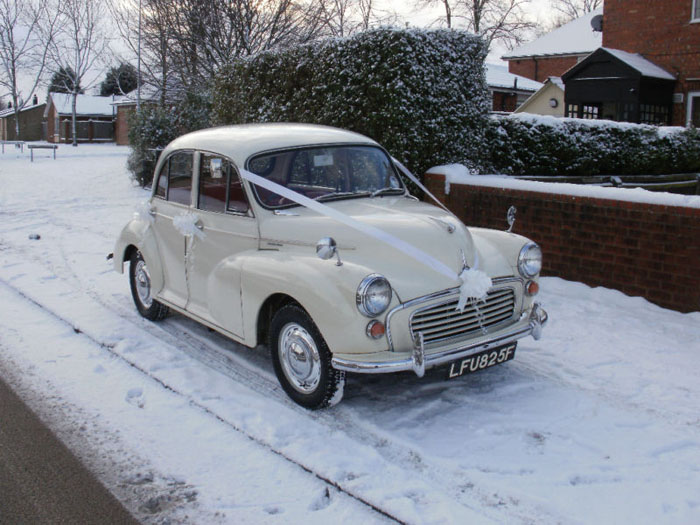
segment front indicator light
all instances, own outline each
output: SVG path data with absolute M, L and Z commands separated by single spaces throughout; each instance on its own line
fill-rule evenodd
M 537 282 L 533 281 L 528 281 L 527 285 L 526 286 L 526 292 L 528 296 L 532 296 L 536 295 L 539 291 L 539 286 Z
M 373 320 L 368 323 L 366 330 L 366 333 L 369 338 L 374 339 L 378 339 L 382 337 L 386 331 L 385 326 L 381 321 Z

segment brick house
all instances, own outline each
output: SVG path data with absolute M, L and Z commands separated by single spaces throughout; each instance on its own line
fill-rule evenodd
M 27 141 L 37 141 L 42 139 L 42 122 L 46 104 L 44 103 L 39 104 L 36 95 L 31 104 L 21 109 L 19 113 L 20 135 L 18 138 L 16 132 L 15 119 L 16 117 L 14 108 L 8 108 L 0 111 L 0 140 L 5 140 L 14 141 L 18 140 Z
M 693 125 L 700 128 L 700 0 L 605 0 L 605 7 L 603 27 L 603 47 L 641 54 L 645 58 L 675 76 L 676 80 L 672 102 L 672 124 L 677 125 Z
M 117 145 L 129 145 L 129 121 L 132 114 L 136 111 L 137 105 L 137 90 L 133 90 L 125 95 L 115 97 L 112 103 L 115 109 L 115 137 Z M 141 104 L 144 105 L 158 103 L 160 96 L 160 92 L 155 88 L 149 85 L 143 85 L 141 88 Z
M 542 84 L 525 77 L 510 73 L 505 66 L 496 64 L 486 63 L 485 66 L 486 80 L 492 99 L 492 111 L 500 113 L 509 113 L 514 111 L 526 100 L 534 93 L 542 87 Z
M 593 18 L 602 14 L 602 9 L 597 9 L 556 29 L 531 42 L 521 45 L 502 57 L 508 64 L 509 72 L 526 77 L 539 82 L 544 82 L 551 77 L 560 77 L 565 72 L 602 45 L 603 38 L 601 32 L 594 31 L 591 24 Z
M 76 101 L 76 132 L 78 142 L 110 142 L 114 140 L 114 122 L 113 109 L 111 105 L 112 98 L 79 94 Z M 44 113 L 44 123 L 46 127 L 46 140 L 51 143 L 72 142 L 72 95 L 61 93 L 49 93 L 48 99 Z
M 532 42 L 517 48 L 502 58 L 509 62 L 509 71 L 537 80 L 542 80 L 543 70 L 549 75 L 562 76 L 565 81 L 574 79 L 599 80 L 586 101 L 578 94 L 575 100 L 567 100 L 567 106 L 577 106 L 578 112 L 569 114 L 592 118 L 601 118 L 605 115 L 611 115 L 618 120 L 700 126 L 700 0 L 606 0 L 602 17 L 602 34 L 593 30 L 591 23 L 600 9 L 588 14 Z M 613 84 L 622 79 L 634 89 L 637 73 L 643 73 L 638 89 L 646 89 L 646 95 L 637 97 L 637 101 L 622 100 L 629 97 L 621 95 L 612 100 L 611 94 L 616 88 L 612 85 L 604 92 L 603 81 Z M 675 79 L 669 93 L 668 83 L 650 90 L 649 86 L 668 74 Z M 595 58 L 597 65 L 580 63 L 591 53 L 600 48 L 612 53 L 612 57 L 600 51 Z M 656 67 L 666 73 L 649 76 L 644 74 Z M 598 44 L 591 48 L 590 35 L 597 35 Z M 604 105 L 618 107 L 619 111 L 604 111 Z M 585 104 L 591 111 L 582 110 L 581 102 Z M 586 66 L 591 74 L 581 72 Z M 640 60 L 648 62 L 639 68 Z M 637 72 L 629 70 L 630 63 Z M 628 53 L 626 57 L 616 51 Z M 652 97 L 649 91 L 657 91 Z M 660 116 L 667 112 L 668 118 Z M 628 109 L 636 105 L 637 109 Z

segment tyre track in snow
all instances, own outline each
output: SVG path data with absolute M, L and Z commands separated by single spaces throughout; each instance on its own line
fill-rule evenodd
M 72 321 L 30 296 L 7 280 L 0 278 L 0 283 L 29 302 L 47 313 L 60 322 L 70 327 L 74 332 L 83 336 L 112 355 L 157 383 L 170 392 L 187 400 L 189 404 L 249 439 L 266 450 L 295 465 L 323 482 L 348 496 L 384 517 L 396 523 L 406 523 L 388 511 L 373 503 L 355 491 L 347 488 L 340 483 L 327 477 L 310 467 L 270 445 L 263 440 L 241 428 L 233 422 L 225 418 L 206 406 L 199 403 L 193 398 L 182 392 L 164 380 L 158 377 L 136 363 L 127 359 L 114 349 L 116 345 L 102 341 L 77 327 Z
M 426 460 L 420 450 L 403 443 L 398 443 L 386 432 L 380 433 L 341 404 L 328 411 L 309 412 L 289 401 L 272 373 L 261 368 L 253 359 L 269 363 L 269 359 L 254 355 L 260 348 L 253 350 L 238 344 L 178 314 L 171 315 L 161 323 L 151 323 L 138 316 L 135 310 L 100 294 L 98 289 L 85 284 L 76 272 L 65 250 L 61 247 L 61 265 L 46 260 L 20 249 L 23 257 L 31 259 L 62 279 L 78 293 L 82 293 L 121 319 L 133 325 L 135 330 L 142 331 L 249 389 L 325 426 L 333 431 L 341 432 L 359 444 L 368 444 L 390 464 L 405 472 L 406 479 L 417 478 L 424 480 L 430 487 L 438 487 L 456 503 L 467 508 L 474 509 L 475 503 L 486 508 L 499 508 L 490 518 L 500 520 L 505 513 L 518 522 L 531 523 L 533 514 L 557 523 L 563 518 L 551 515 L 548 510 L 523 502 L 520 497 L 512 497 L 506 493 L 482 490 L 474 480 L 464 473 L 439 467 Z M 4 279 L 0 279 L 4 283 L 76 330 L 83 332 L 90 339 L 168 389 L 186 398 L 196 406 L 279 455 L 318 477 L 325 482 L 392 519 L 401 521 L 376 504 L 364 501 L 361 495 L 348 492 L 341 482 L 319 473 L 296 459 L 289 457 L 227 419 L 148 371 L 116 351 L 114 343 L 107 342 L 82 330 L 80 326 L 29 297 Z

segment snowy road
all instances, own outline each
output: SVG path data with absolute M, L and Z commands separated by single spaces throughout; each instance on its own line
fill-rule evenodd
M 76 149 L 61 145 L 56 160 L 5 153 L 0 159 L 0 373 L 36 409 L 128 507 L 144 522 L 259 523 L 348 521 L 430 523 L 699 523 L 700 511 L 700 313 L 678 314 L 616 292 L 550 278 L 542 279 L 542 299 L 552 318 L 541 341 L 523 340 L 513 362 L 447 383 L 438 371 L 421 380 L 410 374 L 381 377 L 349 377 L 344 402 L 332 410 L 310 413 L 292 404 L 278 386 L 265 349 L 247 350 L 175 314 L 157 325 L 142 320 L 133 308 L 126 277 L 114 273 L 105 259 L 118 233 L 146 192 L 132 186 L 125 171 L 127 148 L 87 144 Z

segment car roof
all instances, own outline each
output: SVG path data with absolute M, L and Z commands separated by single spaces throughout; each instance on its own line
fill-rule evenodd
M 310 145 L 331 144 L 361 144 L 378 145 L 375 141 L 357 133 L 327 126 L 292 123 L 268 123 L 264 124 L 249 124 L 219 127 L 202 130 L 186 134 L 172 141 L 166 148 L 161 157 L 164 158 L 174 150 L 195 149 L 222 154 L 232 159 L 239 167 L 243 167 L 247 159 L 254 154 L 265 151 Z

